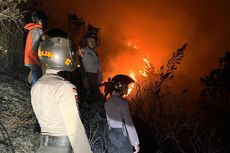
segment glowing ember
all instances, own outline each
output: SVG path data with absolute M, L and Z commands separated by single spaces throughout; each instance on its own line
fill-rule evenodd
M 143 58 L 144 63 L 146 64 L 147 68 L 150 68 L 151 67 L 149 61 L 149 59 L 145 58 Z
M 147 77 L 148 76 L 146 71 L 144 70 L 145 71 L 141 70 L 139 72 L 143 77 Z
M 148 75 L 147 76 L 148 72 L 148 71 L 151 66 L 149 60 L 150 59 L 144 58 L 143 57 L 144 64 L 145 62 L 144 70 L 141 70 L 139 71 L 140 75 L 144 76 L 142 77 L 147 77 Z
M 133 48 L 134 49 L 138 49 L 139 48 L 137 44 L 136 43 L 132 41 L 128 41 L 127 44 L 127 46 Z

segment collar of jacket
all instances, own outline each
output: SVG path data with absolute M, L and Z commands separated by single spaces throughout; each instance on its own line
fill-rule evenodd
M 60 72 L 60 70 L 48 69 L 46 69 L 45 72 L 47 74 L 58 74 L 56 73 Z
M 29 23 L 25 25 L 24 28 L 24 29 L 29 30 L 31 30 L 35 28 L 42 28 L 42 25 L 41 24 Z

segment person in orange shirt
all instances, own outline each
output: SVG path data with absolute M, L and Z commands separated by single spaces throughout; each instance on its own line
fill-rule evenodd
M 38 57 L 37 53 L 40 40 L 40 36 L 42 35 L 43 31 L 43 29 L 47 24 L 48 17 L 46 15 L 43 11 L 36 11 L 32 13 L 32 18 L 31 16 L 32 22 L 25 25 L 24 29 L 28 30 L 29 31 L 27 35 L 25 48 L 24 63 L 26 67 L 27 65 L 30 69 L 32 74 L 32 87 L 38 79 L 42 76 L 42 71 Z

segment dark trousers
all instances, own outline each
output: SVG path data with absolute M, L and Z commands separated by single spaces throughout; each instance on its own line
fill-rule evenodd
M 34 64 L 30 64 L 29 67 L 31 71 L 32 75 L 32 81 L 31 85 L 33 86 L 36 82 L 42 75 L 42 70 L 40 65 Z
M 89 89 L 88 89 L 90 93 L 90 96 L 92 96 L 91 99 L 92 97 L 95 101 L 99 100 L 100 96 L 100 91 L 98 85 L 98 74 L 96 73 L 87 73 L 87 76 L 89 85 Z
M 110 128 L 109 133 L 109 139 L 110 141 L 107 147 L 108 147 L 108 153 L 133 153 L 132 145 L 131 145 L 128 135 L 124 136 L 124 134 L 122 128 Z

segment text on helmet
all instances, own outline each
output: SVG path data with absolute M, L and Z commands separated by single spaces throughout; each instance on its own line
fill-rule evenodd
M 42 56 L 50 58 L 54 56 L 54 53 L 49 51 L 39 51 L 38 54 L 38 56 L 42 57 Z

